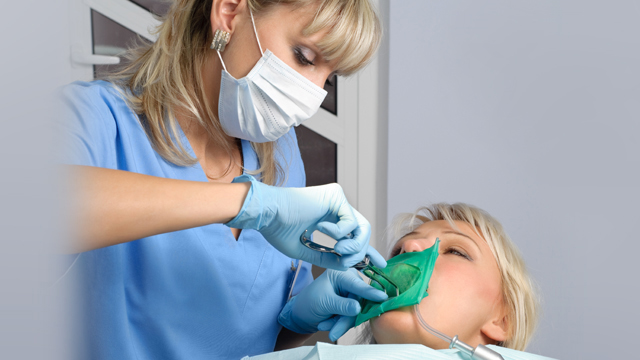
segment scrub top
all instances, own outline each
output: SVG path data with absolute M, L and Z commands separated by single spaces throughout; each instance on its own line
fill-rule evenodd
M 435 350 L 419 344 L 357 345 L 342 346 L 318 342 L 316 346 L 308 346 L 252 357 L 247 357 L 241 360 L 296 360 L 300 359 L 309 360 L 331 360 L 354 359 L 381 360 L 467 360 L 470 358 L 456 349 Z M 493 345 L 486 346 L 499 353 L 506 360 L 553 360 L 555 359 Z
M 235 359 L 273 351 L 277 336 L 281 328 L 276 318 L 286 302 L 294 272 L 292 259 L 277 251 L 256 230 L 243 230 L 236 241 L 229 228 L 220 223 L 153 236 L 78 254 L 68 272 L 77 282 L 79 320 L 75 344 L 82 344 L 82 350 L 76 356 L 82 359 Z M 102 81 L 72 83 L 61 90 L 65 110 L 59 129 L 64 137 L 62 163 L 110 168 L 167 178 L 206 182 L 207 178 L 199 164 L 185 167 L 169 163 L 154 151 L 138 119 L 112 84 Z M 304 187 L 306 179 L 294 129 L 278 141 L 280 153 L 278 160 L 288 172 L 286 187 Z M 258 168 L 257 157 L 249 142 L 242 140 L 244 167 L 250 171 Z M 294 290 L 295 294 L 313 280 L 309 264 L 303 263 Z M 186 150 L 195 157 L 185 135 L 180 131 Z

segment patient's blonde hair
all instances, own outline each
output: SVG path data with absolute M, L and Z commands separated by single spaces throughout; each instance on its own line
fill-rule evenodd
M 500 222 L 485 211 L 474 206 L 462 203 L 449 204 L 445 203 L 437 203 L 430 206 L 420 208 L 412 214 L 401 214 L 396 217 L 387 232 L 389 241 L 389 253 L 397 241 L 426 222 L 440 220 L 446 220 L 455 228 L 455 221 L 461 221 L 472 225 L 478 235 L 485 239 L 497 261 L 498 267 L 501 274 L 503 299 L 507 312 L 508 340 L 497 345 L 523 351 L 530 341 L 537 325 L 539 306 L 532 281 L 520 253 L 505 231 Z
M 143 44 L 129 51 L 130 64 L 118 73 L 107 78 L 122 90 L 131 108 L 138 114 L 144 129 L 156 151 L 167 160 L 178 165 L 191 165 L 198 161 L 188 154 L 180 140 L 175 114 L 178 109 L 187 110 L 187 115 L 205 128 L 213 140 L 225 145 L 226 150 L 231 154 L 233 145 L 226 142 L 217 116 L 206 101 L 203 82 L 200 75 L 208 55 L 213 51 L 209 47 L 213 38 L 210 22 L 212 0 L 175 0 L 160 25 L 155 31 L 158 36 L 156 43 Z M 246 0 L 256 17 L 274 5 L 283 4 L 298 7 L 318 5 L 315 17 L 303 31 L 306 36 L 328 28 L 328 33 L 317 46 L 328 60 L 338 59 L 336 73 L 343 75 L 349 75 L 364 67 L 376 51 L 381 37 L 381 29 L 378 17 L 368 0 Z M 274 185 L 283 183 L 286 172 L 276 159 L 275 142 L 251 143 L 258 156 L 260 167 L 254 174 L 260 174 L 263 182 Z

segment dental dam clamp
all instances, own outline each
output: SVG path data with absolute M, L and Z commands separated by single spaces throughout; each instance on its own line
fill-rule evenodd
M 388 277 L 377 268 L 370 264 L 370 256 L 367 254 L 363 260 L 352 266 L 352 267 L 361 272 L 370 279 L 379 284 L 381 288 L 386 290 L 378 277 L 380 277 L 388 282 L 395 290 L 395 296 L 399 296 L 399 287 Z M 305 230 L 300 238 L 300 242 L 306 247 L 313 250 L 325 253 L 330 253 L 341 257 L 342 255 L 333 248 L 313 242 L 310 237 L 307 237 L 308 230 Z M 351 233 L 346 236 L 352 238 Z

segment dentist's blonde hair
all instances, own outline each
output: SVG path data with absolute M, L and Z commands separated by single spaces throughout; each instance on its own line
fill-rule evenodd
M 388 255 L 397 241 L 423 224 L 430 221 L 445 220 L 449 222 L 452 227 L 456 228 L 454 221 L 460 221 L 470 224 L 478 236 L 482 237 L 488 244 L 497 262 L 501 276 L 503 301 L 507 311 L 506 318 L 508 339 L 497 345 L 523 351 L 531 340 L 537 324 L 539 309 L 539 302 L 534 290 L 534 285 L 519 251 L 507 234 L 499 221 L 485 211 L 474 206 L 462 203 L 449 204 L 445 203 L 437 203 L 430 206 L 422 207 L 412 214 L 401 214 L 395 217 L 393 222 L 387 231 L 388 237 Z
M 209 47 L 213 38 L 210 21 L 212 0 L 175 0 L 160 25 L 155 31 L 158 36 L 156 43 L 147 43 L 129 51 L 130 64 L 118 73 L 106 78 L 121 89 L 128 103 L 139 118 L 155 150 L 166 160 L 178 165 L 187 166 L 197 162 L 185 149 L 179 137 L 178 125 L 175 116 L 178 108 L 187 112 L 183 115 L 197 122 L 205 128 L 212 140 L 223 145 L 230 155 L 234 146 L 225 140 L 223 131 L 217 116 L 206 101 L 204 85 L 200 75 L 206 60 L 213 52 Z M 323 56 L 330 60 L 337 59 L 337 74 L 349 75 L 364 67 L 377 50 L 381 36 L 380 22 L 369 0 L 246 0 L 257 18 L 274 5 L 288 5 L 296 8 L 306 6 L 317 6 L 315 17 L 304 30 L 305 36 L 326 29 L 330 30 L 318 45 Z M 260 167 L 254 174 L 260 174 L 262 182 L 273 185 L 283 183 L 287 172 L 276 159 L 278 151 L 274 142 L 262 143 L 251 143 L 258 156 Z M 227 172 L 232 168 L 230 162 Z

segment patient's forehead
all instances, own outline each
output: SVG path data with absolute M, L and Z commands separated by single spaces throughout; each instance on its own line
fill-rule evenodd
M 468 236 L 473 237 L 484 242 L 486 242 L 474 229 L 472 225 L 464 221 L 454 220 L 452 225 L 449 221 L 443 220 L 437 220 L 429 221 L 426 219 L 422 219 L 427 221 L 416 228 L 417 229 L 402 237 L 404 238 L 409 236 L 413 237 L 418 236 L 425 236 L 438 235 L 439 233 L 452 230 L 463 233 Z

